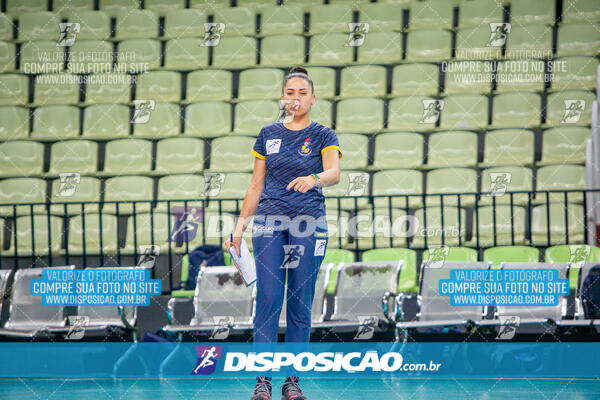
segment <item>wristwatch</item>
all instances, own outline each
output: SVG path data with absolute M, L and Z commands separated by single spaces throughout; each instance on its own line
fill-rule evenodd
M 312 174 L 312 175 L 316 180 L 315 186 L 319 187 L 320 180 L 319 176 L 315 173 Z

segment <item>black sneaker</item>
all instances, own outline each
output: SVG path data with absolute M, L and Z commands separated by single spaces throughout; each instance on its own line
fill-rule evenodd
M 282 387 L 282 400 L 306 400 L 306 398 L 303 394 L 299 386 L 297 377 L 288 377 L 284 383 Z
M 257 384 L 256 382 L 254 393 L 250 400 L 271 400 L 271 393 L 272 389 L 271 380 L 265 377 L 257 377 Z

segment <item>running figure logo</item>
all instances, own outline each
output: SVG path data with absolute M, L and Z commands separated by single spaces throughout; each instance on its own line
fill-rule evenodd
M 349 36 L 346 41 L 345 47 L 354 47 L 361 46 L 364 42 L 366 35 L 369 31 L 370 26 L 369 23 L 362 22 L 360 23 L 348 23 L 349 31 Z
M 490 38 L 485 47 L 500 47 L 504 45 L 506 41 L 507 37 L 511 30 L 511 23 L 490 23 L 490 27 L 491 33 Z
M 284 253 L 284 259 L 281 268 L 290 269 L 294 269 L 298 267 L 301 257 L 304 253 L 304 245 L 283 245 Z
M 59 23 L 60 35 L 58 41 L 56 45 L 65 47 L 73 45 L 76 39 L 77 34 L 80 32 L 80 23 Z
M 586 106 L 585 100 L 564 100 L 565 109 L 564 116 L 561 121 L 561 123 L 570 124 L 579 122 L 584 111 Z
M 191 374 L 194 375 L 206 375 L 214 373 L 216 366 L 216 359 L 220 359 L 222 355 L 222 350 L 221 346 L 195 346 L 196 351 L 198 357 L 196 366 Z
M 428 100 L 422 100 L 423 104 L 424 110 L 422 118 L 418 123 L 427 124 L 435 124 L 439 119 L 441 112 L 444 107 L 444 100 L 426 99 Z

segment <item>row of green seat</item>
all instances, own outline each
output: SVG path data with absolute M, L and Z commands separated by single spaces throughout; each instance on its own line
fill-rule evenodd
M 149 0 L 144 2 L 144 10 L 157 16 L 164 16 L 168 27 L 171 18 L 177 23 L 177 16 L 196 11 L 214 15 L 222 18 L 224 22 L 239 24 L 242 19 L 254 20 L 254 12 L 262 14 L 264 19 L 273 18 L 278 9 L 299 9 L 294 13 L 289 10 L 290 18 L 274 18 L 280 24 L 302 20 L 301 12 L 306 11 L 316 16 L 321 24 L 327 23 L 334 25 L 341 17 L 351 20 L 353 10 L 359 11 L 362 20 L 372 21 L 385 24 L 386 28 L 401 29 L 402 12 L 405 7 L 409 12 L 409 28 L 414 29 L 435 26 L 449 28 L 453 26 L 453 9 L 458 4 L 458 27 L 471 26 L 503 21 L 504 17 L 503 5 L 510 5 L 510 22 L 518 25 L 535 23 L 542 24 L 554 24 L 557 18 L 554 4 L 549 4 L 540 0 L 515 0 L 500 2 L 495 0 L 455 1 L 446 1 L 442 0 L 422 2 L 411 0 L 390 0 L 373 3 L 368 0 L 334 0 L 325 5 L 322 0 L 284 0 L 284 7 L 277 7 L 279 0 L 237 0 L 237 7 L 229 7 L 229 0 L 192 0 L 190 4 L 191 9 L 185 9 L 185 0 Z M 563 4 L 562 22 L 584 22 L 600 19 L 600 15 L 593 0 L 566 0 Z M 101 0 L 99 9 L 109 17 L 116 17 L 118 22 L 125 15 L 134 15 L 141 12 L 139 5 L 135 1 L 121 0 Z M 56 0 L 53 9 L 55 15 L 61 18 L 77 17 L 94 9 L 93 3 L 85 0 Z M 9 0 L 7 11 L 10 17 L 21 20 L 24 13 L 40 13 L 47 10 L 44 0 L 30 1 L 28 5 L 13 4 L 15 0 Z M 133 23 L 150 22 L 156 24 L 158 20 L 140 21 L 133 19 Z
M 590 135 L 590 129 L 571 127 L 567 128 L 555 128 L 545 131 L 542 136 L 541 161 L 534 162 L 534 133 L 526 130 L 501 130 L 491 131 L 484 135 L 483 161 L 478 163 L 478 141 L 477 134 L 465 131 L 452 131 L 435 133 L 427 136 L 427 153 L 425 149 L 425 139 L 421 134 L 406 132 L 380 134 L 376 136 L 373 154 L 369 154 L 369 139 L 366 135 L 352 134 L 339 135 L 339 141 L 344 155 L 340 161 L 342 170 L 421 169 L 425 170 L 443 167 L 465 167 L 536 166 L 540 167 L 555 164 L 584 164 L 586 143 Z M 156 156 L 152 156 L 152 143 L 148 140 L 136 138 L 119 139 L 108 141 L 105 147 L 104 167 L 99 175 L 119 175 L 125 172 L 140 174 L 161 174 L 199 172 L 204 170 L 204 140 L 192 137 L 173 137 L 157 141 Z M 47 173 L 45 168 L 43 143 L 29 140 L 17 140 L 0 143 L 0 177 L 47 176 L 57 176 L 61 172 L 76 171 L 83 175 L 95 175 L 98 170 L 98 143 L 83 139 L 59 141 L 51 145 Z M 249 152 L 255 141 L 253 137 L 239 136 L 229 136 L 212 139 L 209 159 L 209 169 L 215 171 L 250 171 L 252 167 L 252 157 Z M 531 170 L 516 168 L 512 175 L 523 177 L 520 181 L 525 185 L 521 190 L 532 190 L 527 185 L 533 175 Z M 579 168 L 573 167 L 569 172 L 579 176 Z M 156 159 L 156 167 L 152 169 L 152 159 Z M 369 158 L 373 158 L 373 163 L 368 165 Z M 539 171 L 537 177 L 545 175 Z M 427 155 L 427 163 L 422 162 Z
M 224 102 L 200 102 L 187 106 L 184 111 L 178 104 L 150 100 L 142 103 L 149 106 L 147 120 L 132 120 L 135 107 L 119 104 L 96 104 L 81 108 L 70 105 L 48 105 L 35 108 L 33 112 L 33 125 L 29 134 L 30 117 L 27 109 L 13 106 L 0 107 L 3 124 L 0 130 L 0 141 L 26 139 L 51 142 L 75 139 L 106 140 L 131 137 L 138 138 L 159 139 L 183 135 L 193 137 L 211 138 L 231 135 L 238 136 L 242 135 L 257 136 L 261 128 L 277 120 L 280 111 L 278 102 L 273 100 L 249 100 L 238 103 L 234 110 L 232 130 L 232 106 Z M 335 130 L 338 135 L 410 131 L 425 132 L 455 130 L 478 130 L 504 128 L 568 127 L 577 125 L 583 120 L 582 126 L 589 125 L 587 115 L 592 106 L 592 100 L 570 99 L 552 103 L 557 107 L 548 105 L 547 124 L 540 125 L 541 101 L 538 95 L 529 93 L 499 95 L 493 98 L 492 123 L 487 125 L 488 99 L 477 95 L 457 95 L 444 99 L 443 110 L 439 111 L 441 122 L 438 129 L 434 121 L 429 122 L 424 116 L 433 106 L 435 116 L 435 100 L 422 96 L 393 98 L 388 105 L 387 128 L 384 128 L 384 100 L 363 98 L 341 100 L 336 106 Z M 332 104 L 322 99 L 314 104 L 311 110 L 311 119 L 325 126 L 334 126 Z M 561 98 L 583 94 L 566 92 L 561 94 Z M 579 104 L 579 112 L 576 105 L 565 105 L 571 101 Z M 573 111 L 574 120 L 565 119 Z M 182 110 L 185 116 L 182 127 Z
M 584 242 L 583 211 L 582 206 L 551 203 L 549 211 L 545 205 L 533 207 L 530 237 L 525 237 L 525 221 L 524 210 L 518 207 L 513 210 L 514 222 L 507 207 L 483 207 L 478 210 L 478 225 L 472 229 L 472 239 L 467 240 L 466 235 L 468 222 L 464 208 L 460 213 L 462 220 L 457 222 L 458 208 L 445 206 L 443 224 L 440 217 L 441 207 L 428 207 L 426 217 L 423 209 L 416 210 L 414 215 L 419 227 L 412 235 L 401 237 L 392 225 L 397 225 L 397 219 L 405 215 L 401 209 L 392 209 L 392 222 L 386 209 L 377 209 L 374 218 L 369 210 L 360 210 L 355 219 L 336 220 L 336 212 L 328 212 L 329 249 L 367 250 L 390 247 L 409 247 L 420 250 L 435 245 L 485 247 L 504 245 L 523 245 L 546 246 L 560 244 L 579 244 Z M 68 233 L 64 217 L 57 215 L 24 215 L 4 220 L 4 225 L 16 226 L 17 255 L 26 256 L 33 253 L 37 255 L 60 254 L 63 242 L 69 242 L 69 253 L 81 254 L 85 245 L 85 254 L 116 254 L 118 243 L 118 218 L 114 213 L 114 207 L 103 212 L 101 219 L 97 207 L 90 206 L 85 209 L 85 217 L 75 213 L 68 220 L 69 228 Z M 140 252 L 139 246 L 155 244 L 160 247 L 162 254 L 170 248 L 181 253 L 202 244 L 223 244 L 236 223 L 234 214 L 224 213 L 209 207 L 205 210 L 203 223 L 199 222 L 197 234 L 184 244 L 169 242 L 170 232 L 175 223 L 175 213 L 168 214 L 165 206 L 149 213 L 147 207 L 138 207 L 139 213 L 128 217 L 127 239 L 123 251 Z M 0 249 L 6 255 L 14 255 L 14 231 L 4 227 L 0 232 Z M 252 232 L 248 230 L 245 234 L 250 248 Z M 565 210 L 569 216 L 568 226 L 565 220 Z M 120 216 L 128 215 L 125 208 Z M 351 228 L 351 236 L 348 232 L 348 224 Z M 547 211 L 550 215 L 550 222 L 546 216 Z M 184 205 L 181 201 L 173 205 Z M 452 230 L 459 232 L 453 235 Z

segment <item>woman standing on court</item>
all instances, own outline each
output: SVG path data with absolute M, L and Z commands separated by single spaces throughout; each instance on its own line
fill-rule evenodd
M 284 79 L 281 99 L 285 105 L 285 120 L 271 123 L 262 128 L 251 152 L 255 156 L 253 173 L 233 236 L 233 243 L 226 241 L 226 247 L 233 245 L 239 255 L 242 236 L 248 222 L 254 214 L 252 242 L 257 271 L 257 294 L 253 333 L 255 348 L 263 346 L 264 351 L 273 351 L 276 342 L 287 274 L 287 305 L 285 342 L 299 345 L 299 349 L 306 348 L 309 342 L 311 325 L 311 310 L 317 276 L 327 245 L 327 229 L 324 199 L 321 188 L 338 183 L 340 174 L 339 159 L 342 155 L 336 134 L 332 129 L 310 120 L 310 110 L 315 101 L 314 86 L 305 68 L 295 66 Z M 298 384 L 298 377 L 295 373 L 287 377 L 282 388 L 283 400 L 306 400 Z M 258 376 L 252 400 L 271 400 L 271 375 Z

